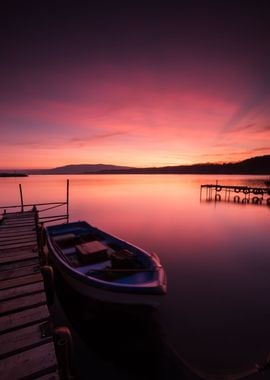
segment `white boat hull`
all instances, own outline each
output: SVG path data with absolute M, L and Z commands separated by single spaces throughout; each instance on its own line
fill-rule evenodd
M 141 294 L 136 294 L 112 291 L 93 286 L 79 280 L 67 274 L 66 270 L 62 268 L 54 257 L 52 257 L 52 261 L 60 273 L 64 280 L 68 283 L 70 287 L 83 296 L 89 298 L 89 300 L 93 300 L 110 304 L 120 305 L 141 306 L 147 306 L 152 308 L 156 308 L 160 305 L 163 295 Z M 164 277 L 164 283 L 166 280 Z

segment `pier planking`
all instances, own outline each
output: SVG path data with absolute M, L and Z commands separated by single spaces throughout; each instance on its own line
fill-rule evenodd
M 0 342 L 0 367 L 1 379 L 38 378 L 45 380 L 59 380 L 58 367 L 52 335 L 43 335 L 42 326 L 50 321 L 44 288 L 43 277 L 40 270 L 37 245 L 35 218 L 35 212 L 5 213 L 0 228 Z

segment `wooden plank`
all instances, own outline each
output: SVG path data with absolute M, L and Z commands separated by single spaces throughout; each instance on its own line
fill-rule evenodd
M 0 271 L 5 271 L 14 270 L 20 268 L 24 268 L 28 266 L 36 265 L 36 266 L 40 264 L 38 256 L 37 255 L 33 258 L 30 258 L 17 261 L 10 262 L 6 263 L 2 263 L 0 266 Z
M 22 211 L 10 211 L 6 212 L 5 216 L 8 217 L 14 215 L 25 215 L 30 213 L 34 213 L 33 212 L 32 210 L 27 210 L 29 211 L 20 212 Z M 20 206 L 16 206 L 14 207 L 18 207 Z
M 0 257 L 9 257 L 16 256 L 21 252 L 23 257 L 24 253 L 33 253 L 37 252 L 36 248 L 31 246 L 29 247 L 24 247 L 20 249 L 21 248 L 4 249 L 0 250 Z M 37 253 L 36 254 L 37 256 Z
M 43 281 L 43 277 L 41 273 L 36 273 L 29 275 L 12 279 L 4 280 L 5 281 L 0 281 L 0 290 L 16 287 L 33 283 Z
M 32 233 L 36 231 L 36 228 L 23 227 L 19 228 L 9 227 L 1 227 L 0 231 L 0 235 L 2 236 L 6 236 L 8 233 L 10 237 L 11 236 L 24 233 L 24 234 L 28 234 Z
M 23 266 L 21 267 L 8 270 L 2 270 L 2 267 L 0 267 L 0 281 L 6 280 L 19 277 L 30 275 L 36 273 L 40 271 L 40 266 L 36 265 L 30 265 L 28 266 Z
M 8 229 L 3 229 L 3 231 L 1 227 L 0 228 L 0 233 L 1 237 L 3 237 L 8 236 L 6 237 L 13 236 L 24 236 L 25 234 L 25 232 L 21 229 L 13 229 L 17 231 L 13 232 L 12 230 Z M 29 234 L 34 234 L 36 233 L 36 229 L 35 228 L 31 229 L 27 228 L 27 230 L 31 230 L 26 234 L 31 235 Z
M 27 276 L 20 277 L 9 279 L 11 280 L 0 281 L 0 290 L 4 289 L 13 288 L 17 286 L 25 285 L 35 283 L 33 282 L 38 282 L 43 280 L 42 274 L 38 272 L 36 273 L 34 273 Z
M 8 236 L 6 235 L 11 236 L 17 235 L 16 236 L 20 234 L 27 235 L 32 233 L 32 234 L 36 232 L 36 228 L 34 227 L 20 227 L 20 225 L 17 229 L 17 227 L 9 227 L 5 226 L 5 228 L 0 228 L 0 233 L 1 237 Z
M 20 352 L 52 341 L 52 335 L 48 336 L 42 337 L 41 325 L 40 324 L 35 324 L 21 329 L 16 331 L 14 331 L 1 335 L 0 358 L 6 357 Z
M 35 217 L 34 217 L 30 215 L 23 217 L 12 217 L 4 216 L 3 220 L 3 224 L 14 221 L 14 222 L 23 221 L 29 221 L 27 220 L 35 221 Z
M 0 361 L 0 366 L 1 380 L 6 380 L 24 378 L 33 378 L 39 375 L 45 374 L 57 369 L 57 363 L 56 356 L 54 350 L 54 344 L 50 342 L 36 348 L 30 349 L 24 352 L 11 356 Z
M 23 223 L 24 222 L 17 223 L 13 223 L 9 222 L 11 223 L 3 222 L 5 223 L 2 223 L 0 227 L 2 228 L 0 229 L 8 229 L 13 228 L 13 229 L 17 227 L 17 224 L 20 224 L 22 228 L 29 228 L 33 227 L 32 228 L 36 226 L 35 223 L 31 222 Z
M 46 303 L 46 296 L 44 292 L 40 292 L 35 294 L 23 296 L 23 297 L 13 299 L 4 301 L 1 302 L 0 307 L 0 314 L 2 315 L 15 312 L 24 310 L 25 309 L 37 306 L 39 306 Z
M 8 224 L 4 224 L 1 228 L 6 229 L 17 229 L 17 230 L 21 228 L 23 228 L 27 229 L 28 227 L 28 229 L 35 228 L 35 224 L 31 223 L 6 223 Z
M 33 235 L 16 236 L 12 237 L 7 237 L 1 238 L 0 236 L 0 246 L 8 244 L 16 244 L 27 243 L 32 242 L 30 243 L 36 244 L 37 242 L 37 238 L 35 234 L 31 234 Z
M 18 214 L 20 213 L 16 213 L 8 214 L 10 213 L 6 214 L 5 213 L 4 219 L 7 220 L 22 220 L 30 218 L 34 219 L 35 218 L 35 214 L 33 213 L 24 213 Z
M 28 216 L 30 217 L 18 218 L 8 218 L 4 219 L 4 224 L 17 223 L 35 223 L 35 218 Z
M 2 237 L 0 235 L 0 246 L 6 245 L 10 245 L 14 246 L 16 244 L 21 244 L 28 243 L 37 244 L 37 238 L 36 234 L 25 234 L 21 236 L 16 235 L 12 236 L 8 236 Z
M 28 232 L 20 231 L 22 230 L 11 232 L 13 231 L 1 231 L 0 229 L 0 238 L 4 240 L 5 239 L 10 239 L 19 238 L 17 239 L 27 236 L 27 237 L 32 236 L 36 236 L 36 232 L 35 230 L 27 231 Z
M 17 240 L 13 241 L 13 240 L 0 241 L 0 251 L 3 250 L 15 249 L 17 250 L 21 248 L 23 249 L 23 248 L 31 246 L 37 246 L 37 240 L 34 238 L 26 238 L 23 240 Z
M 29 236 L 31 237 L 26 236 L 22 239 L 9 239 L 1 240 L 0 238 L 0 249 L 13 248 L 17 248 L 18 245 L 18 248 L 22 247 L 25 245 L 37 245 L 37 240 L 35 236 Z
M 15 314 L 11 314 L 4 316 L 0 317 L 0 333 L 2 333 L 10 331 L 24 327 L 29 325 L 47 320 L 49 317 L 49 313 L 47 305 L 43 304 L 45 305 L 38 306 L 34 308 L 21 311 Z
M 0 232 L 1 237 L 7 237 L 11 238 L 15 236 L 29 235 L 34 233 L 36 232 L 35 229 L 9 229 L 1 229 Z
M 18 221 L 32 219 L 30 220 L 35 220 L 35 216 L 34 214 L 30 214 L 26 215 L 27 214 L 23 215 L 12 215 L 14 216 L 6 215 L 4 218 L 5 223 L 7 221 Z
M 11 243 L 13 242 L 7 243 L 1 243 L 0 246 L 0 253 L 2 250 L 13 249 L 20 249 L 25 247 L 34 246 L 37 244 L 36 239 L 35 241 L 27 242 L 17 242 Z
M 28 219 L 26 220 L 15 220 L 5 221 L 1 224 L 1 228 L 7 226 L 12 226 L 17 227 L 18 225 L 23 226 L 35 226 L 35 220 L 32 220 Z
M 3 221 L 2 223 L 5 224 L 9 222 L 17 222 L 22 221 L 20 222 L 27 221 L 34 221 L 35 223 L 35 218 L 32 216 L 26 216 L 22 218 L 16 217 L 8 217 L 4 216 Z
M 35 215 L 35 213 L 30 211 L 26 212 L 28 211 L 22 213 L 20 212 L 6 213 L 4 216 L 5 219 L 13 219 L 13 218 L 17 219 L 21 219 L 25 218 L 34 217 Z
M 0 256 L 3 256 L 15 254 L 19 252 L 33 251 L 34 252 L 36 248 L 35 246 L 38 244 L 32 244 L 34 245 L 23 247 L 14 247 L 2 249 L 0 251 Z
M 0 239 L 1 241 L 8 240 L 12 241 L 13 240 L 23 240 L 25 238 L 35 237 L 37 236 L 35 231 L 30 232 L 26 233 L 13 233 L 11 234 L 7 233 L 1 234 L 1 230 L 0 232 Z
M 44 281 L 34 283 L 25 285 L 2 290 L 0 290 L 0 301 L 2 301 L 23 296 L 44 291 Z M 20 300 L 17 301 L 20 302 Z
M 34 211 L 28 210 L 30 211 L 23 211 L 25 212 L 18 211 L 12 212 L 8 212 L 5 214 L 5 218 L 20 217 L 28 216 L 30 215 L 34 215 Z
M 18 233 L 18 231 L 26 233 L 33 231 L 37 230 L 36 229 L 35 227 L 25 227 L 15 228 L 11 226 L 1 226 L 0 231 L 0 232 L 5 233 L 7 232 L 12 233 Z
M 30 214 L 26 215 L 27 214 L 23 215 L 19 215 L 15 216 L 17 215 L 9 216 L 11 215 L 6 215 L 4 218 L 5 221 L 17 221 L 30 219 L 35 220 L 35 216 L 34 214 Z
M 0 257 L 13 256 L 13 255 L 17 256 L 17 254 L 21 252 L 23 255 L 26 252 L 33 252 L 37 251 L 35 245 L 34 246 L 26 247 L 22 247 L 2 249 L 0 251 Z
M 3 224 L 5 225 L 10 224 L 22 224 L 20 225 L 27 224 L 35 224 L 35 219 L 33 218 L 29 219 L 31 218 L 24 219 L 26 218 L 22 219 L 18 218 L 14 218 L 12 219 L 5 219 Z
M 16 241 L 22 241 L 22 242 L 26 240 L 32 239 L 36 239 L 36 233 L 34 231 L 29 234 L 25 234 L 17 235 L 19 234 L 9 236 L 5 235 L 1 236 L 0 234 L 0 242 L 4 242 L 6 241 L 11 242 Z
M 0 265 L 3 264 L 17 261 L 21 261 L 29 259 L 35 258 L 38 256 L 37 252 L 33 252 L 30 248 L 29 250 L 17 251 L 4 251 L 0 252 Z
M 4 216 L 2 223 L 3 224 L 9 223 L 12 222 L 21 222 L 26 221 L 26 222 L 30 221 L 35 222 L 35 218 L 31 217 L 33 216 L 28 216 L 23 218 L 13 217 L 14 218 Z

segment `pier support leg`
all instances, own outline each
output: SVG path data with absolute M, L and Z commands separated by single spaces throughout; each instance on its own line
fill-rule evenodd
M 54 330 L 54 338 L 56 353 L 59 365 L 60 379 L 65 380 L 70 380 L 75 379 L 74 372 L 74 352 L 73 341 L 72 336 L 70 330 L 66 327 L 59 327 Z
M 48 305 L 52 305 L 54 302 L 55 289 L 54 282 L 54 272 L 52 267 L 47 265 L 44 266 L 40 268 L 43 275 L 45 292 L 46 293 L 47 301 Z
M 23 199 L 22 186 L 23 185 L 19 184 L 20 195 L 21 205 L 21 212 L 24 212 L 24 204 Z

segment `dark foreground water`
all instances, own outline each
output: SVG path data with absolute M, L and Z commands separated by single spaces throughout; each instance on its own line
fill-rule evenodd
M 157 253 L 166 269 L 168 277 L 168 293 L 157 314 L 134 317 L 81 307 L 83 303 L 71 291 L 64 288 L 61 301 L 80 345 L 85 348 L 78 359 L 81 364 L 81 378 L 91 378 L 91 370 L 100 371 L 94 378 L 165 379 L 192 378 L 189 371 L 185 371 L 183 363 L 202 375 L 217 379 L 219 374 L 224 374 L 251 367 L 265 359 L 270 351 L 270 305 L 269 300 L 270 278 L 270 208 L 265 205 L 246 204 L 229 202 L 207 202 L 203 193 L 200 201 L 200 184 L 208 183 L 247 185 L 263 186 L 263 177 L 231 176 L 146 175 L 91 175 L 87 176 L 70 176 L 70 219 L 87 221 L 143 248 Z M 25 202 L 34 203 L 65 200 L 65 176 L 33 176 L 26 178 L 0 178 L 1 204 L 19 204 L 18 184 L 22 183 Z M 94 358 L 94 365 L 89 358 Z

